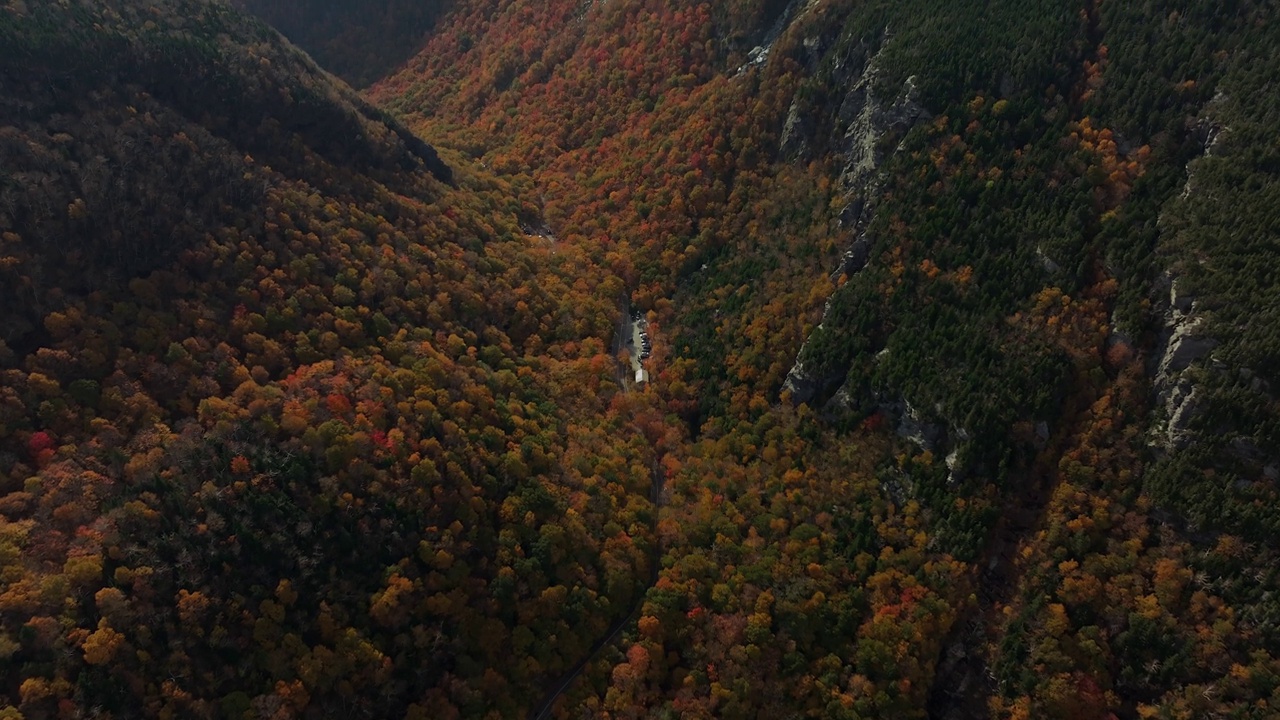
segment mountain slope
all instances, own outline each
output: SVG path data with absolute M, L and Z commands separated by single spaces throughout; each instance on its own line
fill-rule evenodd
M 451 6 L 416 57 L 357 99 L 268 29 L 215 3 L 172 0 L 111 7 L 10 2 L 1 15 L 4 147 L 20 164 L 0 169 L 0 268 L 9 305 L 0 353 L 0 638 L 10 715 L 377 717 L 1159 718 L 1276 716 L 1280 650 L 1275 599 L 1274 211 L 1275 9 L 1266 3 L 772 2 L 463 0 Z M 652 346 L 646 384 L 630 383 L 628 310 L 642 312 Z M 336 35 L 326 13 L 291 16 L 319 37 Z
M 357 1 L 349 0 L 234 0 L 231 5 L 260 17 L 314 57 L 320 65 L 357 87 L 368 86 L 416 54 L 429 31 L 451 6 L 449 0 L 435 0 L 406 2 L 402 0 Z
M 442 163 L 430 147 L 332 81 L 274 32 L 213 2 L 11 5 L 0 11 L 1 134 L 5 149 L 0 226 L 6 334 L 0 348 L 0 615 L 6 716 L 227 717 L 437 716 L 441 700 L 462 686 L 465 714 L 517 715 L 616 618 L 627 614 L 651 571 L 650 445 L 631 419 L 646 411 L 619 395 L 605 341 L 617 315 L 617 286 L 591 283 L 592 263 L 572 248 L 558 251 L 519 229 L 534 213 L 525 187 Z M 532 644 L 520 632 L 558 636 L 556 645 Z
M 1241 564 L 1240 548 L 1259 549 L 1269 508 L 1272 407 L 1260 370 L 1266 342 L 1241 319 L 1189 329 L 1189 304 L 1207 316 L 1210 303 L 1183 273 L 1227 251 L 1214 277 L 1239 313 L 1264 311 L 1270 286 L 1242 268 L 1267 266 L 1266 143 L 1248 139 L 1258 171 L 1235 161 L 1197 160 L 1184 198 L 1187 165 L 1220 130 L 1213 115 L 1243 96 L 1261 119 L 1264 73 L 1244 70 L 1277 42 L 1265 4 L 1120 7 L 1114 4 L 798 3 L 762 14 L 694 3 L 529 4 L 516 1 L 463 5 L 417 59 L 371 92 L 409 123 L 508 172 L 527 173 L 539 187 L 551 230 L 601 255 L 630 259 L 632 296 L 660 327 L 657 384 L 696 440 L 666 456 L 672 500 L 663 507 L 665 568 L 636 632 L 561 707 L 690 715 L 965 716 L 1123 717 L 1187 711 L 1183 683 L 1199 684 L 1212 711 L 1239 711 L 1270 692 L 1226 676 L 1232 666 L 1260 678 L 1274 667 L 1265 560 Z M 1221 184 L 1199 199 L 1197 169 L 1219 184 L 1227 166 L 1257 198 L 1236 242 L 1215 241 Z M 747 17 L 783 18 L 779 31 L 732 22 Z M 1232 361 L 1237 333 L 1258 362 Z M 805 629 L 817 617 L 838 632 L 818 638 Z M 1179 277 L 1167 327 L 1168 267 Z M 852 479 L 839 490 L 819 478 L 833 470 Z M 1165 449 L 1165 417 L 1182 444 Z M 1223 497 L 1220 507 L 1190 498 Z
M 91 289 L 99 272 L 127 277 L 155 268 L 203 236 L 229 205 L 252 217 L 263 199 L 263 186 L 252 177 L 259 163 L 318 184 L 325 176 L 354 171 L 392 184 L 394 173 L 425 167 L 447 181 L 449 172 L 432 149 L 348 91 L 334 86 L 298 52 L 273 41 L 274 33 L 213 3 L 184 6 L 182 15 L 147 13 L 127 5 L 109 18 L 83 10 L 58 10 L 46 5 L 6 14 L 3 28 L 6 149 L 2 200 L 23 240 L 9 251 L 19 253 L 28 278 L 47 276 L 50 286 L 78 292 Z M 18 346 L 39 323 L 41 288 L 28 288 L 13 274 L 5 284 L 7 306 L 22 312 L 2 339 Z M 311 152 L 309 157 L 290 146 L 296 139 Z M 231 32 L 245 38 L 239 47 L 226 39 Z

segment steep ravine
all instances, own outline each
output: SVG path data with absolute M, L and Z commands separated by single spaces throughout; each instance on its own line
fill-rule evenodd
M 998 647 L 1007 618 L 1003 612 L 1015 603 L 1023 588 L 1023 577 L 1027 570 L 1023 552 L 1047 529 L 1050 500 L 1062 478 L 1060 468 L 1062 457 L 1078 442 L 1094 419 L 1096 397 L 1082 391 L 1094 384 L 1082 369 L 1077 368 L 1069 385 L 1079 390 L 1068 396 L 1068 406 L 1062 408 L 1060 417 L 1030 466 L 1007 479 L 1009 487 L 1017 489 L 1006 493 L 1001 514 L 989 531 L 987 543 L 976 562 L 974 572 L 976 602 L 968 603 L 957 619 L 939 657 L 927 708 L 930 720 L 963 720 L 988 716 L 991 710 L 990 700 L 1002 694 L 993 667 L 992 649 Z M 1084 117 L 1084 98 L 1096 90 L 1089 69 L 1098 67 L 1104 42 L 1096 8 L 1091 1 L 1084 14 L 1087 20 L 1087 48 L 1077 67 L 1081 68 L 1069 101 L 1074 118 Z M 1095 207 L 1093 219 L 1081 226 L 1082 246 L 1090 250 L 1087 265 L 1094 269 L 1084 285 L 1096 287 L 1110 279 L 1099 260 L 1102 250 L 1097 243 L 1100 210 Z M 1113 306 L 1106 307 L 1106 316 L 1114 316 Z

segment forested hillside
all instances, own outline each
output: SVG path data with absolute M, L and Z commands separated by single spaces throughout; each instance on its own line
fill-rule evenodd
M 701 716 L 1007 717 L 1270 716 L 1276 670 L 1269 534 L 1276 469 L 1266 347 L 1275 215 L 1268 202 L 1270 143 L 1250 133 L 1272 116 L 1265 69 L 1278 40 L 1266 4 L 826 3 L 789 4 L 616 3 L 592 6 L 479 2 L 457 13 L 411 66 L 376 87 L 371 96 L 415 127 L 499 170 L 533 177 L 553 230 L 604 255 L 618 249 L 634 262 L 633 298 L 657 320 L 665 346 L 655 387 L 685 426 L 690 442 L 666 457 L 669 496 L 660 513 L 665 566 L 635 632 L 569 691 L 559 710 Z M 483 30 L 485 42 L 465 48 L 455 38 Z
M 9 0 L 0 15 L 0 505 L 0 717 L 843 718 L 1268 718 L 1280 715 L 1279 521 L 1277 204 L 1280 17 L 1263 1 L 1093 2 L 510 0 L 369 6 L 245 2 L 332 71 L 361 86 L 400 66 L 358 97 L 265 25 L 209 0 L 40 3 Z M 639 311 L 653 345 L 645 384 L 634 384 L 619 321 Z
M 232 5 L 267 22 L 308 53 L 325 69 L 341 77 L 356 88 L 368 86 L 396 68 L 417 53 L 426 39 L 428 32 L 452 4 L 452 0 L 230 0 Z
M 10 5 L 0 15 L 3 273 L 6 330 L 0 349 L 0 557 L 4 717 L 437 717 L 438 698 L 464 693 L 468 714 L 514 715 L 632 604 L 652 572 L 651 446 L 618 391 L 606 345 L 622 285 L 596 274 L 577 249 L 554 249 L 519 229 L 537 215 L 530 188 L 461 167 L 452 172 L 425 143 L 330 81 L 272 31 L 214 3 L 177 1 L 110 10 L 77 4 Z

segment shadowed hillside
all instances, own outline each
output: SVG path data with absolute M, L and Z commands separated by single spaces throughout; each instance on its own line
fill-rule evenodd
M 453 4 L 453 0 L 231 0 L 234 6 L 259 17 L 279 30 L 294 43 L 306 50 L 322 66 L 356 87 L 365 87 L 394 70 L 419 51 L 426 40 L 428 33 Z
M 175 1 L 113 5 L 12 3 L 0 9 L 0 281 L 4 335 L 0 342 L 0 637 L 2 717 L 435 717 L 440 697 L 467 686 L 478 707 L 518 716 L 618 618 L 625 617 L 652 574 L 651 441 L 637 429 L 653 412 L 620 396 L 607 348 L 621 289 L 573 249 L 554 250 L 521 229 L 539 217 L 528 186 L 441 162 L 431 147 L 339 85 L 266 27 L 213 2 Z

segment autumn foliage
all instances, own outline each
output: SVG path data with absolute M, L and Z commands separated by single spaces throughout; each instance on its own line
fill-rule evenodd
M 99 6 L 26 2 L 0 8 L 0 178 L 0 666 L 0 717 L 525 717 L 923 717 L 955 711 L 1002 718 L 1269 717 L 1276 714 L 1275 489 L 1268 448 L 1238 428 L 1271 428 L 1269 335 L 1230 313 L 1220 275 L 1247 276 L 1263 293 L 1267 266 L 1253 250 L 1227 273 L 1214 217 L 1183 188 L 1193 155 L 1216 193 L 1270 185 L 1239 181 L 1195 141 L 1214 86 L 1253 88 L 1227 49 L 1232 35 L 1265 36 L 1272 14 L 1248 2 L 1230 19 L 1206 2 L 1178 14 L 1124 3 L 941 4 L 933 3 L 463 0 L 447 16 L 419 7 L 437 27 L 414 58 L 359 97 L 226 5 L 183 0 Z M 1177 255 L 1202 294 L 1193 304 L 1241 320 L 1214 326 L 1231 350 L 1187 372 L 1207 401 L 1203 427 L 1236 433 L 1222 443 L 1170 448 L 1154 441 L 1161 307 L 1154 258 Z M 373 50 L 349 42 L 386 18 L 372 17 L 330 50 L 351 68 L 371 71 L 408 43 L 406 27 Z M 654 347 L 639 387 L 615 332 L 630 309 L 643 314 Z M 865 121 L 906 98 L 921 108 L 910 124 L 863 137 Z M 871 144 L 875 183 L 853 186 L 851 158 Z M 1226 142 L 1217 148 L 1266 171 L 1275 157 Z M 343 13 L 314 7 L 312 32 L 332 36 Z M 809 374 L 816 389 L 801 403 L 787 377 Z M 1263 102 L 1258 88 L 1213 102 Z

